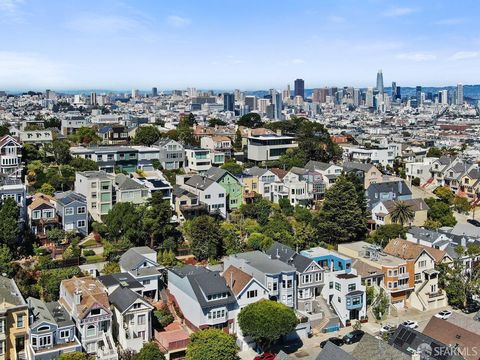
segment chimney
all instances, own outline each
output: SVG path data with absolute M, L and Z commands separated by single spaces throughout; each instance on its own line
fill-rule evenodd
M 81 302 L 81 297 L 82 293 L 81 289 L 77 288 L 76 287 L 74 294 L 74 303 L 75 305 L 79 305 Z
M 278 260 L 279 257 L 279 250 L 277 247 L 276 252 L 276 256 Z

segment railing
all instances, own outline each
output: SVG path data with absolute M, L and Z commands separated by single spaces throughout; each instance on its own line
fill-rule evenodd
M 411 277 L 409 276 L 411 275 L 407 272 L 405 273 L 399 273 L 398 275 L 398 279 L 403 279 Z
M 442 290 L 440 290 L 434 293 L 429 293 L 425 294 L 431 299 L 432 298 L 440 297 L 444 295 Z

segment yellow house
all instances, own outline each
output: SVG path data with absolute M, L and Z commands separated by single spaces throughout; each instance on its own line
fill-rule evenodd
M 392 224 L 393 222 L 391 218 L 391 215 L 395 208 L 396 201 L 389 200 L 387 201 L 380 202 L 372 208 L 372 218 L 375 222 L 377 226 Z M 414 214 L 414 219 L 410 222 L 403 225 L 407 226 L 423 226 L 427 219 L 427 215 L 429 208 L 423 199 L 419 198 L 415 199 L 411 199 L 402 201 L 411 209 Z
M 28 327 L 28 307 L 16 284 L 13 279 L 0 276 L 0 306 L 0 360 L 26 359 L 26 354 L 25 350 L 26 346 Z
M 464 175 L 462 176 L 461 181 L 460 190 L 466 194 L 470 199 L 476 199 L 477 195 L 480 191 L 480 171 L 476 169 L 472 169 Z
M 249 200 L 253 199 L 255 195 L 259 193 L 259 177 L 258 175 L 250 174 L 242 174 L 239 178 L 243 186 L 243 202 L 245 203 L 249 202 Z

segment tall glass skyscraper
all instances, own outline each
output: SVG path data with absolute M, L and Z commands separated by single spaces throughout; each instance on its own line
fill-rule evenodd
M 384 93 L 384 89 L 383 74 L 381 68 L 377 73 L 376 88 L 379 93 L 382 94 Z
M 301 96 L 303 100 L 304 98 L 305 100 L 305 93 L 304 84 L 304 80 L 302 79 L 296 79 L 294 83 L 294 95 L 297 96 Z

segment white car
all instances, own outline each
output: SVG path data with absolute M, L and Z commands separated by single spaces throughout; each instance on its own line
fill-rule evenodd
M 418 323 L 414 321 L 408 320 L 404 322 L 401 324 L 412 329 L 414 329 L 418 328 Z
M 452 312 L 447 310 L 444 310 L 434 315 L 436 317 L 445 320 L 449 318 L 452 314 Z
M 386 324 L 380 328 L 380 334 L 393 334 L 395 332 L 396 328 L 396 326 L 390 324 Z

